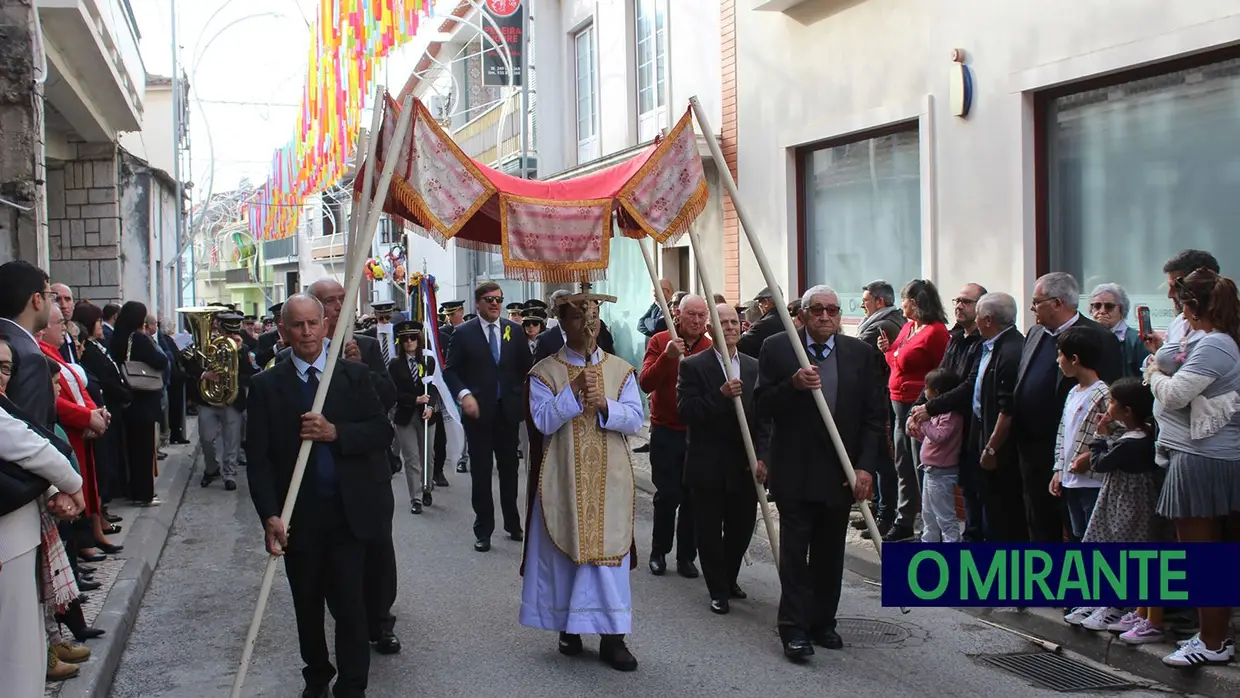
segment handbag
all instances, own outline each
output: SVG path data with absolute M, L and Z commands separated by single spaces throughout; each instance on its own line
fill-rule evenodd
M 163 373 L 155 369 L 145 362 L 132 360 L 132 349 L 133 339 L 131 334 L 128 342 L 126 359 L 122 366 L 122 372 L 132 390 L 142 392 L 162 392 L 164 388 Z

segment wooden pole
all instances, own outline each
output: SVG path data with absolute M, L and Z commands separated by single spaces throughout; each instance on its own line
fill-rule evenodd
M 773 294 L 778 316 L 782 319 L 785 331 L 789 335 L 793 349 L 802 368 L 812 368 L 805 349 L 790 315 L 780 310 L 787 307 L 778 282 L 770 266 L 754 228 L 739 197 L 739 191 L 703 108 L 696 97 L 690 98 L 691 107 L 715 163 L 717 170 L 737 213 L 741 228 L 748 240 L 768 287 Z M 856 473 L 821 389 L 813 391 L 813 397 L 821 417 L 825 424 L 851 487 L 856 488 Z M 882 539 L 868 501 L 859 501 L 859 507 L 870 534 L 870 539 L 881 559 L 882 553 Z
M 365 164 L 366 168 L 363 177 L 363 189 L 357 201 L 357 209 L 351 217 L 347 238 L 346 259 L 346 270 L 358 269 L 362 268 L 357 259 L 358 254 L 364 259 L 369 257 L 369 241 L 364 250 L 359 237 L 362 223 L 366 221 L 374 194 L 374 166 L 382 124 L 382 117 L 385 110 L 385 87 L 381 85 L 376 88 L 376 98 L 372 111 L 372 120 L 370 132 L 361 129 L 355 160 L 355 175 L 358 165 Z M 343 343 L 348 344 L 352 339 L 354 331 L 353 323 L 349 322 Z M 379 204 L 380 209 L 388 194 L 385 190 Z M 363 161 L 357 160 L 364 151 L 367 158 Z M 365 239 L 373 240 L 373 233 Z M 355 309 L 357 304 L 355 299 L 354 304 Z
M 347 328 L 351 328 L 363 274 L 361 262 L 367 257 L 359 255 L 351 268 L 347 269 L 345 301 L 331 342 L 327 350 L 326 365 L 310 411 L 314 413 L 321 413 L 338 359 L 341 355 Z M 240 665 L 230 694 L 232 698 L 240 698 L 274 578 L 278 556 L 271 555 L 268 560 L 254 613 L 249 628 Z M 413 97 L 409 96 L 406 100 L 397 125 L 396 136 L 389 146 L 383 171 L 377 190 L 381 196 L 385 197 L 393 175 L 397 159 L 408 134 Z M 313 442 L 303 439 L 281 514 L 287 532 L 291 532 L 293 511 L 305 472 Z M 368 242 L 373 239 L 382 205 L 382 199 L 371 209 L 360 238 Z

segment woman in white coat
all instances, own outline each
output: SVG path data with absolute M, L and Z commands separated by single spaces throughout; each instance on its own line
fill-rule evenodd
M 82 481 L 66 457 L 45 438 L 18 417 L 20 406 L 14 406 L 3 394 L 13 371 L 13 356 L 8 343 L 0 339 L 0 459 L 43 478 L 50 483 L 49 497 L 41 496 L 11 512 L 0 516 L 0 675 L 4 682 L 4 694 L 21 698 L 34 697 L 43 695 L 47 663 L 47 644 L 36 573 L 37 549 L 41 541 L 41 506 L 47 505 L 56 516 L 73 517 L 83 509 Z M 45 363 L 21 370 L 47 371 Z

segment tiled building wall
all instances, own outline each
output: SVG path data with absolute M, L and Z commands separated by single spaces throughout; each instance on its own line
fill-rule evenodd
M 49 162 L 47 180 L 50 272 L 53 282 L 66 283 L 74 289 L 77 298 L 100 303 L 120 300 L 119 220 L 116 155 L 114 145 L 77 144 L 79 159 L 59 163 Z

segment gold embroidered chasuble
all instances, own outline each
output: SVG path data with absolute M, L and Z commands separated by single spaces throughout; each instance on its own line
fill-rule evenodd
M 576 564 L 618 566 L 629 552 L 634 539 L 635 489 L 631 452 L 624 434 L 601 428 L 598 410 L 591 407 L 569 421 L 546 439 L 538 486 L 542 513 L 548 535 L 556 548 Z M 554 395 L 558 395 L 584 370 L 594 371 L 605 396 L 618 401 L 626 379 L 636 371 L 624 360 L 602 351 L 599 363 L 587 366 L 575 366 L 567 361 L 565 348 L 542 360 L 531 370 L 530 377 L 543 383 Z

